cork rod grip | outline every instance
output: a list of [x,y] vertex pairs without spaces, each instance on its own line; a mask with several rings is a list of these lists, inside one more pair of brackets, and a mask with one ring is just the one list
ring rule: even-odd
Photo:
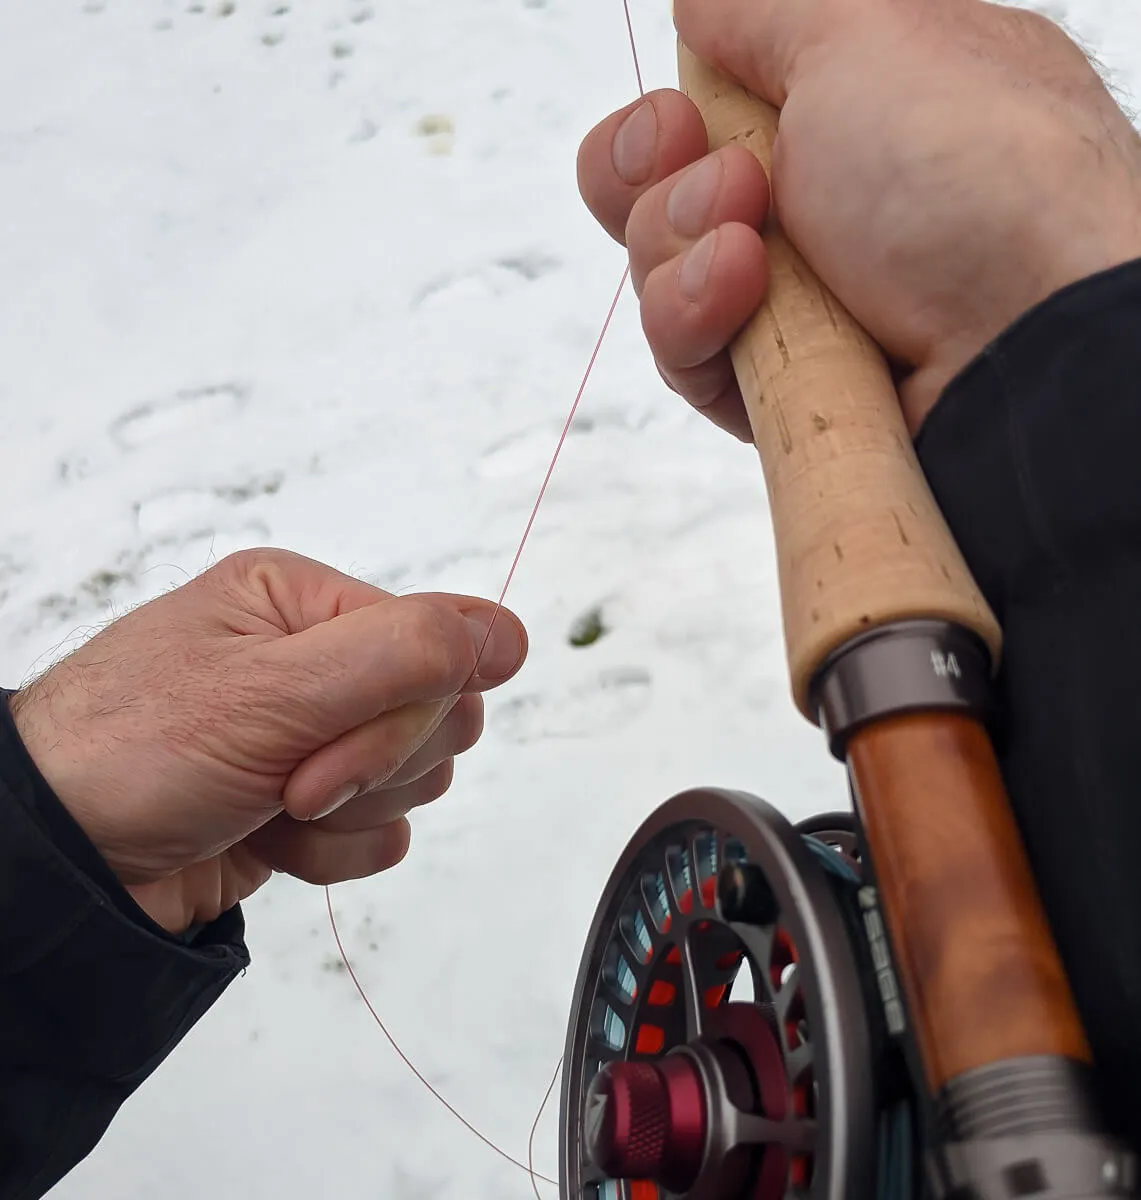
[[[794,698],[801,713],[816,723],[808,695],[814,674],[827,657],[857,633],[904,618],[946,619],[973,631],[988,646],[996,666],[1001,648],[1000,627],[975,583],[931,495],[914,454],[887,365],[880,350],[822,284],[771,218],[763,230],[770,272],[767,300],[734,342],[731,353],[765,475],[776,545],[785,636]],[[770,173],[778,111],[705,64],[679,43],[678,54],[680,86],[702,112],[713,150],[735,141],[747,147]]]

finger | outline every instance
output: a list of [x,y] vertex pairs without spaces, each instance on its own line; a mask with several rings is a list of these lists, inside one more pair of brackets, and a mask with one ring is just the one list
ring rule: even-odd
[[477,744],[484,730],[484,703],[480,695],[463,695],[432,734],[388,779],[385,786],[400,786],[417,780],[440,764],[470,750]]
[[578,158],[578,179],[580,194],[594,217],[617,242],[625,244],[624,230],[635,201],[649,188],[706,154],[709,146],[704,122],[694,104],[677,90],[653,91],[605,119],[586,136],[580,147]]
[[719,424],[730,417],[730,426],[739,436],[748,436],[743,410],[734,408],[739,398],[727,348],[764,299],[768,268],[761,238],[755,230],[741,224],[729,224],[708,234],[693,249],[650,272],[641,301],[642,326],[659,368],[668,383],[694,407],[720,417]]
[[814,43],[816,31],[823,28],[834,34],[838,20],[852,10],[864,19],[883,6],[883,0],[860,0],[856,5],[847,0],[800,0],[796,4],[781,0],[674,0],[674,21],[681,41],[700,59],[736,80],[765,100],[779,108],[784,104],[803,52]]
[[391,868],[403,860],[409,848],[411,832],[409,823],[403,817],[387,825],[357,833],[323,829],[321,826],[278,817],[249,836],[247,840],[254,851],[269,867],[315,885],[325,885],[352,879],[364,878]]
[[519,669],[527,652],[526,631],[513,613],[479,598],[423,595],[393,598],[343,614],[291,636],[260,645],[256,652],[278,695],[290,687],[297,692],[292,702],[307,723],[307,733],[319,744],[388,712],[408,705],[449,699],[461,691],[478,691],[501,684]]
[[416,704],[393,710],[352,730],[315,751],[292,772],[282,792],[285,811],[296,820],[314,820],[328,815],[356,797],[387,784],[407,783],[474,745],[483,729],[483,703],[479,695],[467,695],[454,700]]
[[449,790],[454,779],[454,758],[438,764],[419,778],[402,786],[386,787],[357,797],[314,825],[319,828],[341,832],[359,832],[389,824],[415,809],[439,799]]
[[289,816],[300,821],[317,820],[335,811],[354,797],[384,784],[431,736],[443,720],[454,701],[450,699],[411,704],[386,712],[321,747],[296,767],[287,780],[282,795],[284,809]]
[[[746,443],[752,444],[754,440],[752,430],[729,354],[727,350],[702,366],[678,374],[687,380],[706,371],[712,376],[722,377],[725,381],[720,388],[699,385],[700,393],[712,395],[713,399],[706,403],[693,404],[708,421]],[[659,367],[664,382],[674,391],[681,395],[680,388],[672,382]],[[687,388],[693,388],[692,384],[686,383]]]
[[[643,328],[658,364],[675,386],[683,371],[700,366],[723,351],[763,301],[767,280],[767,263],[760,234],[745,225],[729,224],[709,233],[687,253],[657,267],[647,279],[641,305]],[[695,403],[714,397],[694,395]]]
[[688,250],[709,231],[727,223],[738,223],[760,229],[769,207],[769,186],[765,171],[755,156],[743,147],[734,144],[708,156],[645,192],[635,204],[627,224],[626,239],[630,251],[631,279],[639,296],[652,269]]
[[[260,548],[232,554],[194,582],[207,581],[235,597],[252,623],[272,612],[270,622],[281,633],[298,634],[398,598],[381,589],[304,556],[273,548]],[[517,670],[527,649],[525,631],[515,614],[483,598],[443,593],[425,593],[399,599],[438,607],[463,616],[470,622],[480,652],[476,685],[498,686]]]

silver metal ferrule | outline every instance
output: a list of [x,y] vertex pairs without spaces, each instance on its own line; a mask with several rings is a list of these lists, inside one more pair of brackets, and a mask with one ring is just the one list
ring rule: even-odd
[[1085,1065],[1057,1056],[1028,1056],[969,1071],[949,1082],[934,1102],[934,1147],[928,1157],[929,1178],[936,1200],[1115,1200],[1138,1195],[1138,1165],[1135,1153],[1105,1133],[1095,1102],[1091,1072]]

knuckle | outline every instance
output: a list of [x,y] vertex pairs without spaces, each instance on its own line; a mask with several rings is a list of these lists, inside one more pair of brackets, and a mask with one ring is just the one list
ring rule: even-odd
[[234,552],[222,559],[199,577],[200,582],[225,599],[245,607],[251,604],[264,608],[266,601],[272,608],[282,604],[291,612],[296,606],[289,580],[300,557],[289,552],[269,547],[255,547]]
[[281,568],[293,557],[289,552],[270,547],[252,547],[233,552],[222,559],[205,573],[220,579],[245,579],[267,568]]

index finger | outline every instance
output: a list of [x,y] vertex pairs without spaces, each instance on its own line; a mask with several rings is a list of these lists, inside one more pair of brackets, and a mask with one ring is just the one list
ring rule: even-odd
[[625,246],[625,226],[636,201],[652,187],[708,153],[708,139],[704,122],[695,105],[678,90],[654,91],[610,115],[587,134],[581,145],[578,157],[578,179],[580,194],[593,216],[614,239]]

